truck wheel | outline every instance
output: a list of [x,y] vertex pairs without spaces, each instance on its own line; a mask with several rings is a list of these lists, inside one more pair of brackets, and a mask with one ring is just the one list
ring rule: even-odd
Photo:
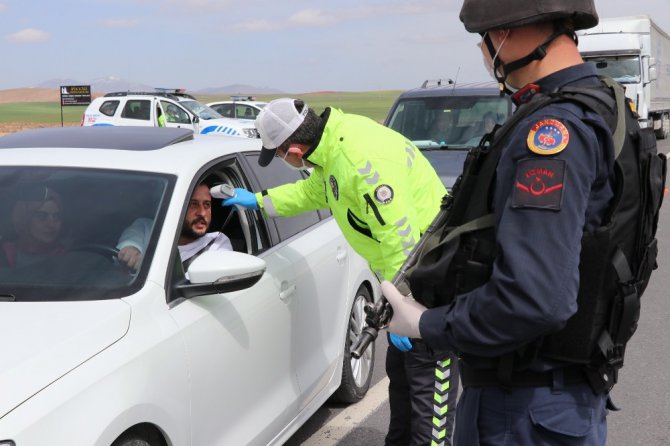
[[661,114],[661,124],[659,129],[655,132],[657,139],[667,139],[670,134],[670,116],[666,113]]
[[368,303],[372,303],[372,298],[368,290],[365,285],[361,285],[356,294],[350,315],[349,324],[346,335],[342,373],[342,379],[341,384],[337,391],[332,395],[331,400],[336,402],[347,403],[353,403],[362,399],[368,391],[371,381],[375,357],[375,344],[373,342],[359,359],[356,359],[351,356],[350,349],[360,336],[361,332],[365,325],[365,317],[364,306]]

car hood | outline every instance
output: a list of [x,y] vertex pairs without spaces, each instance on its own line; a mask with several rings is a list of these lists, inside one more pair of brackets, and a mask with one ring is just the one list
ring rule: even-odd
[[128,329],[130,320],[130,307],[123,300],[109,300],[105,301],[69,302],[0,302],[0,322],[4,335],[4,340],[0,345],[0,419],[26,400],[124,336]]
[[447,189],[451,189],[456,180],[463,170],[463,165],[469,150],[441,149],[432,149],[430,150],[421,150],[438,174],[443,183]]

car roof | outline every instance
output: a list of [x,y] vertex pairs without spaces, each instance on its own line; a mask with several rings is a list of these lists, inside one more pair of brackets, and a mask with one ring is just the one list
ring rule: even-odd
[[497,83],[492,81],[471,83],[449,84],[436,83],[431,86],[427,80],[421,87],[408,90],[402,93],[398,99],[431,97],[454,96],[496,96],[501,94]]
[[145,92],[129,92],[111,92],[104,95],[105,98],[114,97],[141,96],[158,96],[168,98],[176,101],[185,100],[196,100],[195,96],[182,92],[167,92],[163,91]]
[[155,132],[153,127],[123,127],[121,131],[115,130],[120,127],[110,126],[91,126],[89,127],[72,127],[33,129],[15,133],[0,138],[0,149],[15,148],[35,148],[40,147],[63,148],[80,148],[126,150],[156,150],[177,143],[193,139],[193,131],[189,129],[173,128],[162,128],[160,132]]
[[94,168],[107,168],[137,171],[192,175],[209,162],[224,156],[240,152],[260,151],[262,144],[260,139],[232,137],[218,134],[202,135],[194,135],[191,130],[170,128],[121,126],[92,127],[71,127],[28,130],[0,137],[0,153],[2,153],[3,165],[24,166],[64,166]]

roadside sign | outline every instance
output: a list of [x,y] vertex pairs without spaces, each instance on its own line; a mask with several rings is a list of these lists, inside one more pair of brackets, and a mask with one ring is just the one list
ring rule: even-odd
[[75,85],[71,86],[61,86],[60,89],[61,106],[88,105],[91,103],[91,90],[90,85]]

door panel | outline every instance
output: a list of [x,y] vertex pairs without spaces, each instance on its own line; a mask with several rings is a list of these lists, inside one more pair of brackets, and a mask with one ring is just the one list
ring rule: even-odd
[[290,264],[277,253],[270,252],[264,259],[267,263],[266,273],[256,285],[244,291],[219,295],[202,296],[185,301],[171,309],[173,317],[182,330],[191,369],[192,421],[192,444],[199,445],[212,444],[267,444],[296,414],[296,399],[299,391],[295,374],[291,366],[291,339],[293,335],[292,316],[289,308],[280,298],[282,283],[295,283]]

